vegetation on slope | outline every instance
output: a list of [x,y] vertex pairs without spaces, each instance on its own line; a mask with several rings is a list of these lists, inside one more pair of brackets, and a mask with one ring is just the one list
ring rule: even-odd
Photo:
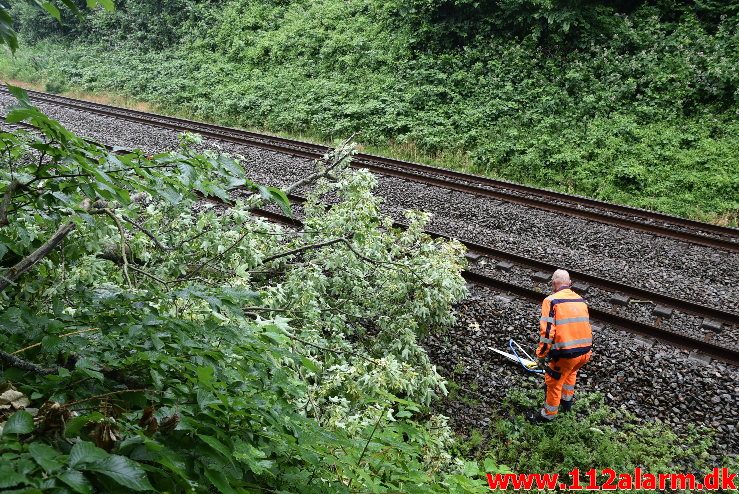
[[[483,473],[504,470],[490,454],[509,462],[532,450],[531,462],[515,466],[543,471],[574,466],[626,468],[635,464],[662,471],[694,454],[691,465],[701,467],[708,440],[685,452],[668,447],[675,437],[656,427],[649,448],[635,448],[642,429],[604,430],[601,438],[590,433],[608,413],[595,412],[585,421],[553,424],[571,440],[566,459],[553,466],[548,456],[555,444],[539,428],[516,421],[494,421],[495,430],[510,440],[473,452],[455,440],[443,416],[432,414],[429,404],[446,386],[415,338],[422,332],[442,330],[453,321],[451,306],[464,295],[463,250],[458,243],[433,240],[422,233],[427,215],[408,211],[409,230],[398,230],[380,213],[371,173],[346,170],[353,146],[343,145],[325,158],[310,178],[317,186],[305,208],[306,219],[301,230],[278,227],[254,215],[254,209],[271,202],[290,212],[285,192],[249,181],[237,158],[199,149],[199,137],[184,134],[180,149],[150,157],[139,151],[109,149],[78,137],[31,105],[22,91],[11,88],[20,102],[6,115],[9,123],[27,122],[35,131],[0,131],[0,490],[16,493],[216,492],[478,492],[485,487]],[[0,3],[0,42],[14,45],[4,6]],[[340,201],[329,208],[321,202],[326,193]],[[202,197],[227,201],[228,207],[217,206]]]
[[739,2],[685,1],[576,2],[520,0],[494,1],[397,0],[381,1],[281,1],[125,0],[114,13],[100,11],[81,22],[70,18],[64,28],[42,18],[21,1],[15,3],[20,29],[33,47],[14,59],[6,58],[1,69],[6,77],[47,81],[51,90],[70,88],[133,95],[168,111],[226,123],[331,140],[359,131],[360,142],[380,149],[514,180],[687,216],[735,224],[739,207],[739,98],[739,16]]

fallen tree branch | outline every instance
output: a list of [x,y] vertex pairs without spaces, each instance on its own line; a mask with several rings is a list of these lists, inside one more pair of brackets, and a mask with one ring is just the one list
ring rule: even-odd
[[[346,146],[349,144],[356,134],[352,134],[348,139],[346,139],[338,149],[342,153],[338,156],[335,154],[332,162],[323,170],[310,175],[298,181],[287,187],[284,191],[287,194],[299,187],[312,182],[322,177],[329,176],[332,170],[339,166],[342,163],[352,154],[351,150],[345,151]],[[218,259],[223,257],[241,243],[249,232],[246,232],[222,253],[208,260],[204,261],[200,264],[191,272],[178,278],[178,281],[184,281],[192,278],[205,267]],[[255,200],[249,207],[249,209],[260,208],[264,200],[260,198]],[[273,259],[267,258],[263,263]],[[255,195],[249,197],[257,197]],[[283,255],[277,256],[282,257]]]
[[[51,238],[26,257],[17,263],[6,272],[0,276],[0,292],[4,291],[7,287],[14,284],[14,281],[31,268],[58,246],[75,227],[75,223],[71,221],[60,226]],[[85,199],[80,206],[82,210],[87,211],[91,208],[92,203],[89,199]]]
[[97,395],[82,399],[67,403],[61,405],[65,407],[69,407],[81,403],[89,401],[99,399],[103,399],[112,396],[120,394],[140,392],[163,393],[163,391],[145,388],[138,389],[128,389],[115,391],[103,394]]
[[119,232],[120,238],[120,245],[121,255],[123,263],[123,271],[127,282],[130,288],[133,288],[133,284],[132,284],[128,269],[129,265],[126,253],[126,242],[125,231],[120,220],[110,209],[106,208],[104,211],[116,224]]
[[207,259],[199,264],[194,270],[189,273],[178,278],[178,281],[183,281],[191,279],[205,267],[218,259],[223,257],[232,250],[243,241],[243,239],[251,232],[247,230],[230,246],[220,254],[210,259]]
[[137,266],[129,265],[128,267],[133,270],[162,284],[166,287],[168,286],[168,283],[160,278],[146,271],[136,267]]
[[7,352],[0,350],[0,361],[12,367],[42,375],[47,375],[56,374],[59,368],[57,367],[44,368],[36,364],[23,359]]
[[351,151],[343,152],[348,144],[349,144],[356,134],[353,134],[348,138],[337,148],[343,154],[334,154],[333,161],[329,163],[325,169],[310,175],[288,186],[284,191],[287,194],[300,187],[321,178],[330,176],[332,171],[347,159],[351,155]]
[[383,265],[383,264],[400,267],[405,269],[409,271],[414,277],[420,281],[422,285],[427,286],[432,286],[425,281],[411,266],[399,262],[391,261],[382,261],[373,259],[361,253],[354,248],[351,244],[348,239],[344,239],[344,243],[350,251],[356,255],[360,259],[375,265]]
[[242,309],[242,311],[247,312],[261,311],[272,312],[289,312],[294,310],[295,309],[285,308],[280,308],[260,307],[246,307]]
[[325,351],[338,354],[349,354],[360,358],[376,365],[379,365],[379,362],[362,354],[355,351],[349,350],[344,350],[334,349],[327,347],[314,343],[307,341],[289,332],[285,331],[286,336],[294,340],[309,346]]
[[176,249],[164,246],[159,240],[156,236],[147,229],[133,220],[122,214],[121,219],[124,221],[132,225],[152,240],[158,248],[164,251],[171,251]]
[[50,239],[25,258],[20,261],[3,274],[0,280],[0,293],[4,290],[23,274],[31,268],[58,246],[75,227],[73,221],[60,226]]
[[11,181],[6,190],[1,203],[0,204],[0,227],[6,226],[10,223],[7,218],[8,209],[10,205],[13,195],[16,189],[20,186],[20,182],[15,179]]
[[297,254],[305,251],[347,241],[345,237],[340,237],[332,239],[307,245],[277,254],[268,257],[262,260],[261,264],[265,264],[274,260],[284,257]]
[[378,417],[376,422],[369,437],[366,442],[357,462],[357,466],[359,467],[364,457],[369,445],[377,430],[379,425],[387,410],[387,404],[382,410]]
[[[50,180],[74,178],[84,177],[94,178],[94,176],[89,173],[72,173],[68,174],[48,175],[38,175],[25,185],[29,185],[37,181],[44,180]],[[166,163],[162,164],[142,166],[105,171],[108,175],[148,169],[173,168],[177,166],[177,163]]]
[[[60,338],[84,333],[94,331],[98,331],[100,328],[89,328],[86,329],[75,331],[63,334],[58,336]],[[12,355],[16,355],[20,353],[24,352],[30,349],[35,348],[41,345],[43,343],[40,342],[33,344],[12,352],[11,356]]]

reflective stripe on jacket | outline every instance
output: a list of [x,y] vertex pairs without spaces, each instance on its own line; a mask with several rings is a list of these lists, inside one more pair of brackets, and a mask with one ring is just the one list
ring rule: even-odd
[[592,335],[587,304],[581,297],[569,288],[564,288],[549,296],[543,301],[540,322],[540,338],[536,353],[537,357],[544,357],[548,355],[554,358],[573,358],[584,354],[592,349]]

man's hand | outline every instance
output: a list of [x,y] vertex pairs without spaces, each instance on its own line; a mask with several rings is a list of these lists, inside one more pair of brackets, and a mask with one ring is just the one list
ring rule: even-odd
[[546,367],[545,360],[546,357],[538,357],[537,360],[537,364],[540,368],[544,369]]

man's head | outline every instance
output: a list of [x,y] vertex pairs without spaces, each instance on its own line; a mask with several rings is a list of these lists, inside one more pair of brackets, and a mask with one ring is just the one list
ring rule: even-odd
[[552,278],[552,285],[555,292],[566,286],[570,286],[571,282],[569,273],[565,270],[559,269],[553,273]]

